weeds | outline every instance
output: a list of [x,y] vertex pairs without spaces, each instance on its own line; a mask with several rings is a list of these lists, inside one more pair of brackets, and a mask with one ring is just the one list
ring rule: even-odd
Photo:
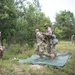
[[[63,53],[71,53],[71,57],[68,61],[64,67],[60,68],[57,69],[51,66],[46,65],[42,67],[46,68],[44,69],[38,70],[34,70],[28,66],[31,64],[27,63],[21,64],[16,61],[12,61],[12,60],[14,57],[20,59],[24,59],[29,57],[34,54],[34,49],[30,50],[27,45],[20,46],[18,45],[10,45],[10,47],[6,47],[6,50],[5,50],[3,58],[5,60],[0,59],[0,75],[22,75],[19,73],[18,72],[19,70],[24,73],[21,73],[25,75],[27,74],[25,73],[32,75],[75,75],[75,62],[74,64],[75,60],[75,44],[73,44],[69,41],[60,41],[56,46],[57,53],[58,52]],[[18,66],[13,66],[13,65],[17,65]],[[29,69],[29,70],[26,69],[30,68]]]

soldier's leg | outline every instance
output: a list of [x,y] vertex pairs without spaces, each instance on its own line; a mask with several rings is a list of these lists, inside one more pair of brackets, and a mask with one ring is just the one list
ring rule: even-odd
[[75,42],[75,36],[74,38],[74,44]]
[[35,53],[37,53],[38,55],[39,50],[39,46],[37,45],[35,49]]
[[1,50],[0,52],[0,59],[1,57]]
[[57,55],[57,53],[55,47],[57,45],[53,44],[52,47],[52,51],[51,51],[56,57]]
[[40,46],[38,44],[35,50],[35,52],[40,56],[38,57],[42,58],[42,55],[40,51]]
[[44,46],[45,46],[43,42],[42,41],[39,45],[39,54],[40,58],[43,58],[44,48],[45,50]]
[[51,51],[51,45],[49,41],[47,44],[47,52],[50,53]]
[[38,53],[40,58],[43,58],[43,54],[44,53],[40,52]]

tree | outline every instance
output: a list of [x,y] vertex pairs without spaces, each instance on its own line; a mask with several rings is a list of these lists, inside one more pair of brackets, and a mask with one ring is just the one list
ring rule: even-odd
[[16,22],[16,19],[18,15],[17,14],[17,10],[14,6],[14,0],[8,0],[10,1],[6,0],[0,0],[0,30],[2,33],[1,40],[3,45],[3,41],[4,39],[9,40],[12,35],[14,34],[16,25],[15,26]]
[[42,31],[44,31],[43,25],[46,23],[52,24],[51,23],[51,22],[49,18],[45,16],[46,15],[42,12],[38,11],[37,10],[34,4],[31,3],[26,0],[13,0],[9,1],[7,0],[4,0],[0,1],[0,8],[1,6],[0,13],[0,30],[2,33],[2,41],[5,39],[9,45],[11,43],[9,42],[15,41],[15,43],[18,43],[22,45],[24,43],[28,43],[28,45],[32,47],[34,45],[35,41],[35,35],[34,31],[37,27],[38,28]]
[[28,8],[27,6],[27,11],[25,13],[24,17],[26,20],[28,24],[27,26],[28,28],[27,27],[28,35],[28,43],[34,45],[32,44],[35,39],[34,29],[35,30],[37,28],[41,29],[45,23],[47,23],[51,24],[51,23],[50,19],[45,16],[44,13],[40,12],[37,12],[37,11],[34,6],[30,3],[29,4]]
[[[43,12],[37,12],[37,11],[33,4],[29,2],[26,8],[24,5],[22,9],[23,9],[22,13],[20,10],[19,20],[18,18],[17,24],[18,32],[17,30],[19,38],[18,39],[18,43],[19,41],[22,45],[23,42],[28,43],[28,45],[32,47],[34,45],[35,41],[35,35],[34,30],[37,28],[41,29],[43,31],[44,28],[43,27],[44,24],[47,23],[51,24],[51,22],[49,18],[47,18]],[[20,40],[21,40],[21,41],[20,42]]]
[[33,0],[33,3],[36,8],[38,12],[41,11],[41,6],[39,0]]
[[60,13],[57,13],[56,16],[56,20],[55,24],[58,28],[62,30],[63,39],[64,38],[68,38],[69,39],[71,35],[75,32],[74,30],[75,26],[75,19],[73,13],[69,11],[63,10],[65,11],[60,11]]

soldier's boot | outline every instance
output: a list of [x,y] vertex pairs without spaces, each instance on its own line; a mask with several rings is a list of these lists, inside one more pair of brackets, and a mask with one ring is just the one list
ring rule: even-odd
[[40,58],[43,58],[43,55],[41,54],[39,54]]

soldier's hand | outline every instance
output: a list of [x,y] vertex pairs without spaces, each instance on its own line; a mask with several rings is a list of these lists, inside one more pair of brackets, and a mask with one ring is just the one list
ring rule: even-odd
[[44,35],[45,35],[45,32],[41,33]]

